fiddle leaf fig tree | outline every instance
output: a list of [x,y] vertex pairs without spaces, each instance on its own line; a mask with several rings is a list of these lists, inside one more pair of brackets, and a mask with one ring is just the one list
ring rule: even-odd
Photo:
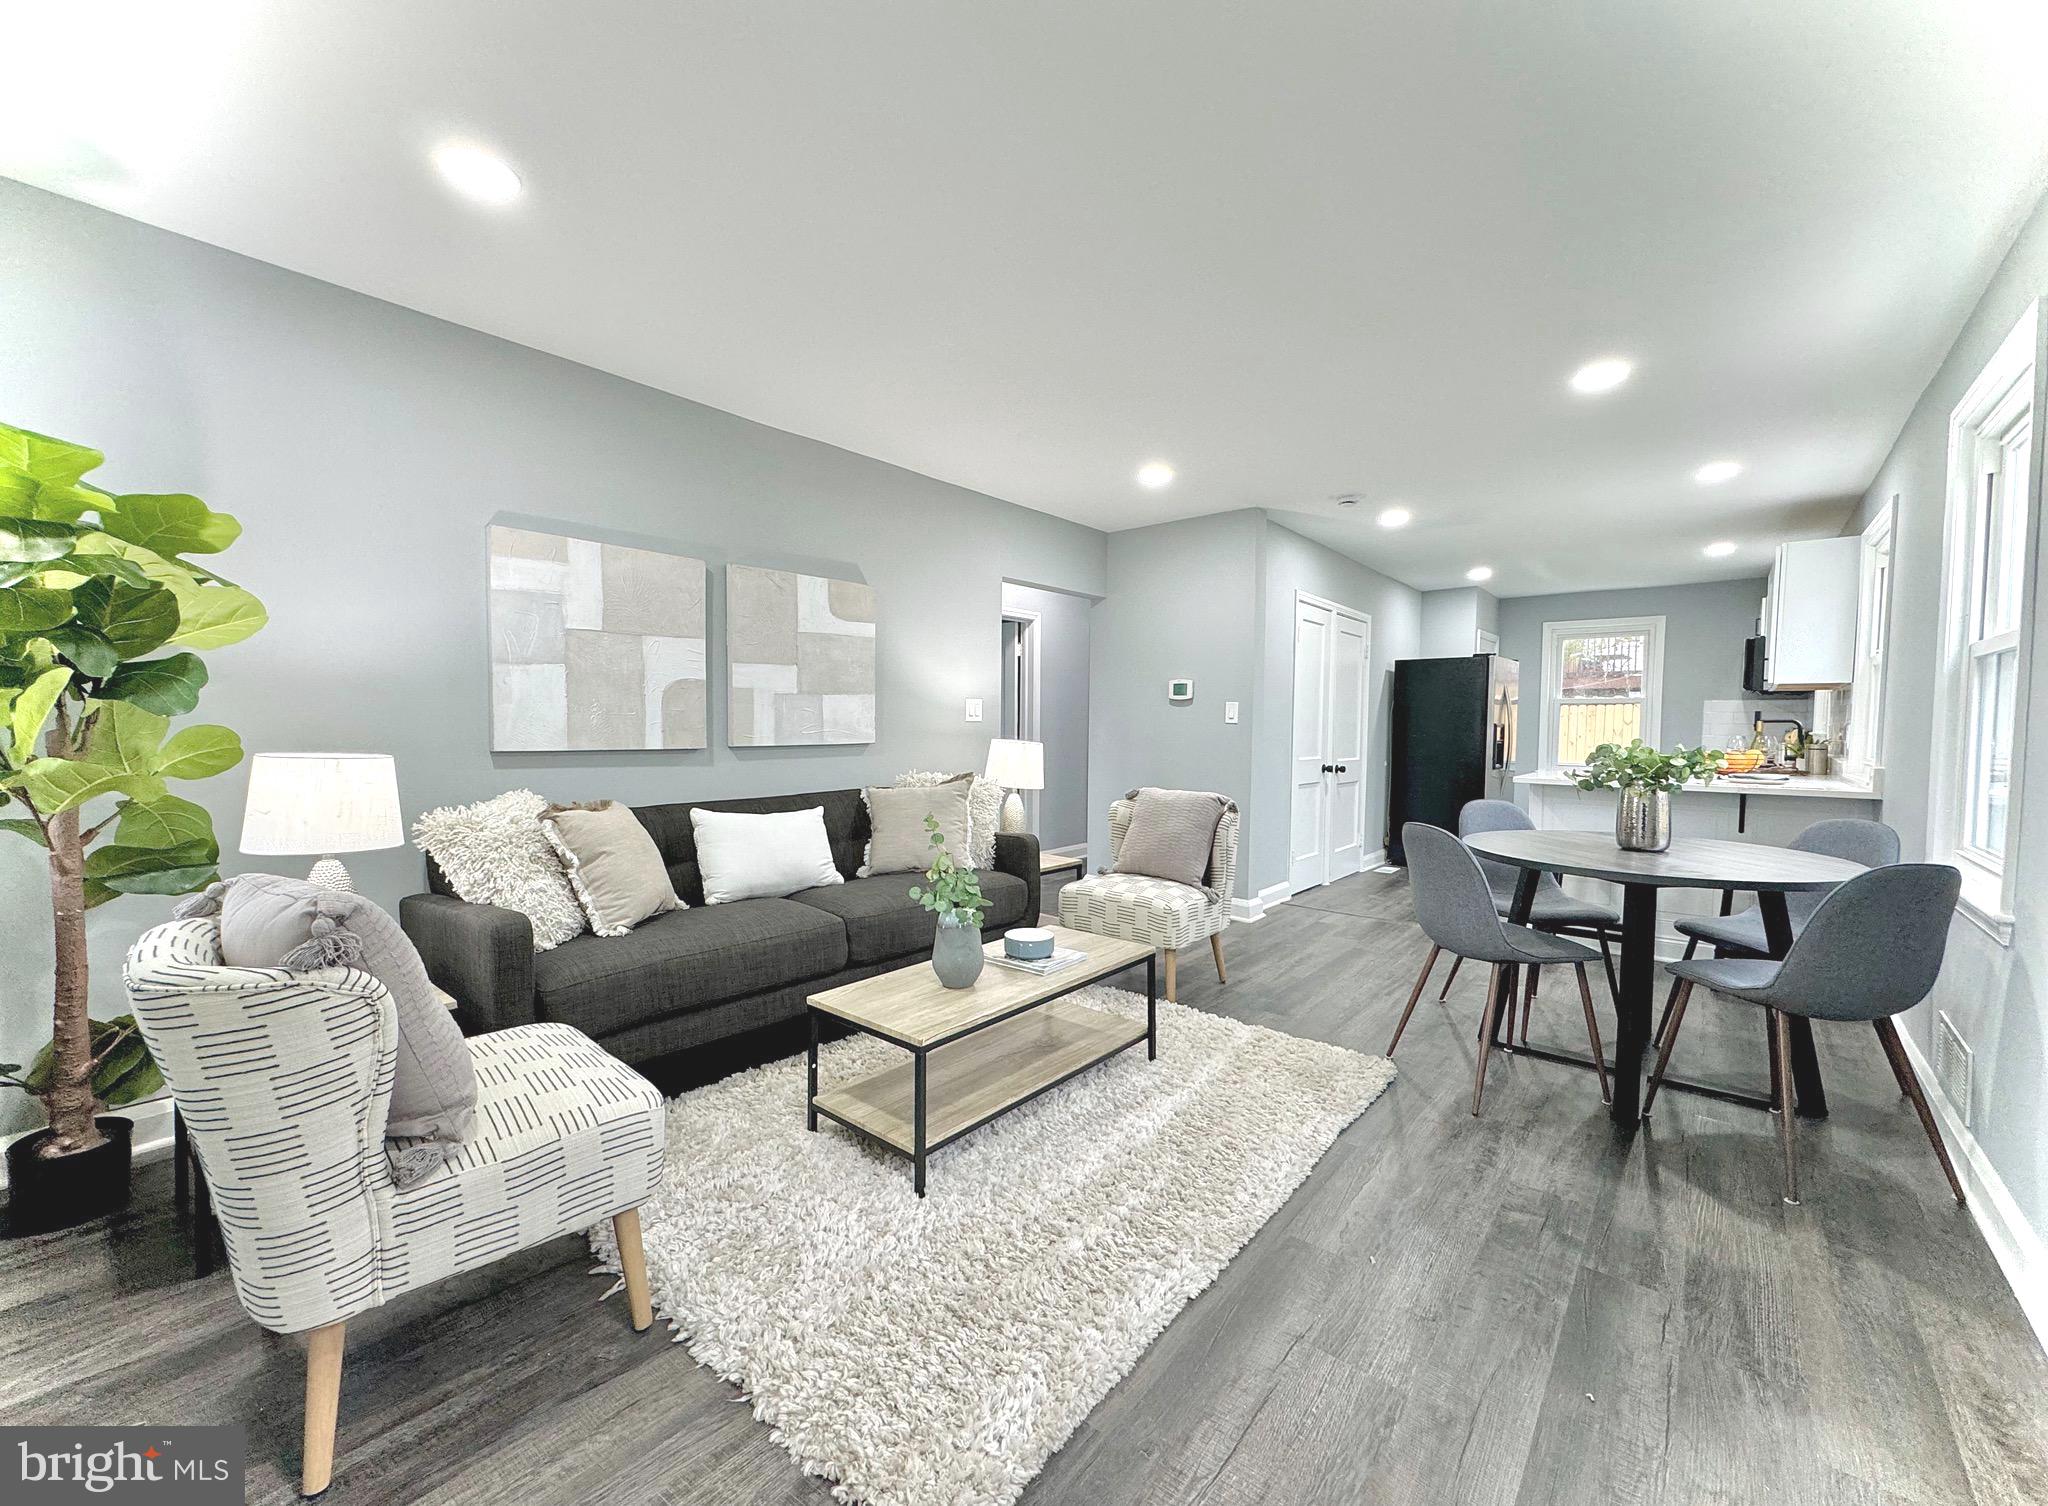
[[102,1142],[93,1118],[102,1106],[145,1096],[161,1083],[130,1017],[104,1022],[89,1020],[85,911],[126,894],[180,895],[215,880],[219,847],[206,809],[171,792],[171,782],[210,778],[241,761],[241,741],[225,726],[169,724],[195,709],[209,674],[198,652],[241,642],[266,624],[265,609],[253,595],[188,557],[218,555],[240,536],[240,523],[188,494],[113,494],[83,479],[105,458],[97,450],[0,423],[0,807],[0,832],[41,846],[49,870],[56,960],[51,1043],[27,1069],[0,1063],[0,1080],[36,1095],[45,1109],[51,1133],[41,1153],[62,1156]]

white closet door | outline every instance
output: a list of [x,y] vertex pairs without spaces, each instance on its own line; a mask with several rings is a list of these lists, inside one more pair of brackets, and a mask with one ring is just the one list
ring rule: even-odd
[[1347,610],[1332,615],[1327,700],[1328,757],[1323,761],[1330,766],[1324,849],[1328,855],[1325,881],[1359,871],[1363,854],[1365,770],[1368,731],[1367,682],[1370,630],[1368,620]]
[[1333,611],[1325,605],[1298,598],[1294,646],[1292,757],[1292,797],[1290,841],[1290,887],[1297,892],[1327,881],[1329,778],[1325,772],[1329,739],[1327,689],[1332,652]]

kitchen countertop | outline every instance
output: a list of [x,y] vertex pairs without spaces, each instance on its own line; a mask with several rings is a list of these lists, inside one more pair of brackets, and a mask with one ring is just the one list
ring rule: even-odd
[[[1689,783],[1681,793],[1759,797],[1826,798],[1873,801],[1883,798],[1877,785],[1833,775],[1824,777],[1794,774],[1783,783],[1753,784],[1717,779],[1708,785],[1697,782]],[[1577,788],[1574,777],[1556,768],[1516,775],[1515,784],[1549,787]]]

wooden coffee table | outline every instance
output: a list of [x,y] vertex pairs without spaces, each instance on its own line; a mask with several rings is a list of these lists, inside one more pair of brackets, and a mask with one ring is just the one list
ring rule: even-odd
[[[972,988],[954,990],[940,985],[927,960],[809,997],[807,1129],[816,1132],[820,1113],[912,1160],[916,1194],[923,1198],[930,1153],[1142,1040],[1157,1059],[1156,951],[1143,944],[1052,927],[1058,947],[1085,952],[1088,960],[1043,978],[988,963]],[[820,1028],[827,1016],[904,1048],[911,1058],[820,1093],[818,1080]],[[1144,1024],[1067,1000],[1065,996],[1140,964],[1146,969],[1147,1016]]]

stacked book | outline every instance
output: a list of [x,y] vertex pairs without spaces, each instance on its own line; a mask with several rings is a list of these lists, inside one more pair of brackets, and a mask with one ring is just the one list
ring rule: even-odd
[[984,954],[988,962],[1009,969],[1042,977],[1085,962],[1088,956],[1082,951],[1069,948],[1055,948],[1051,955],[1043,959],[1027,960],[1014,958],[1005,954],[1002,941],[998,940],[985,943]]

